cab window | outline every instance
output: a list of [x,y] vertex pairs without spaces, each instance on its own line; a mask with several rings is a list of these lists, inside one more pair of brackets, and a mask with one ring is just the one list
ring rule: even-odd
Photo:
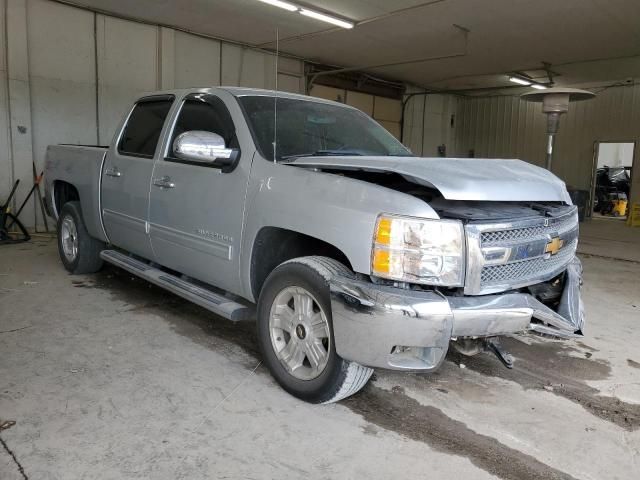
[[118,148],[118,152],[123,155],[153,158],[163,126],[173,102],[173,97],[166,96],[162,97],[150,97],[137,102],[131,114],[123,131]]
[[222,100],[215,96],[196,94],[186,98],[181,109],[168,145],[167,159],[172,160],[176,160],[173,154],[173,145],[176,138],[181,134],[188,131],[205,131],[215,133],[221,136],[225,140],[225,145],[229,148],[239,148],[238,140],[236,134],[233,122],[227,108]]

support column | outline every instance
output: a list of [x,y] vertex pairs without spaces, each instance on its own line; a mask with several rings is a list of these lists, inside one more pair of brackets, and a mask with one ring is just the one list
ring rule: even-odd
[[173,29],[164,27],[159,27],[159,39],[158,46],[159,50],[158,61],[159,69],[158,87],[161,89],[171,89],[175,88],[175,32]]
[[[20,179],[20,185],[16,193],[14,209],[20,205],[32,187],[33,181],[32,167],[33,155],[31,108],[27,35],[27,21],[26,0],[7,0],[6,22],[7,50],[7,82],[9,117],[10,145],[14,179]],[[28,227],[33,227],[35,223],[35,204],[32,198],[26,206],[20,216],[20,220]]]

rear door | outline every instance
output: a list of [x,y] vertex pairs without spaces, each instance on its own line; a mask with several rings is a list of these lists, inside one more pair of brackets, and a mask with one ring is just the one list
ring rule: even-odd
[[[168,133],[163,157],[157,161],[154,170],[150,195],[150,235],[157,262],[165,266],[202,281],[235,293],[239,290],[239,257],[243,218],[243,208],[251,156],[253,152],[249,145],[240,145],[236,131],[236,125],[225,103],[217,95],[196,93],[184,98],[176,119],[174,128]],[[172,151],[173,142],[180,133],[194,130],[214,132],[223,137],[228,148],[241,148],[241,154],[235,166],[223,169],[209,164],[193,163],[175,158]]]
[[105,162],[102,184],[102,210],[105,229],[110,242],[114,245],[148,259],[153,258],[147,223],[150,181],[159,140],[174,99],[172,95],[160,95],[142,98],[136,103],[131,111],[119,136],[110,149]]

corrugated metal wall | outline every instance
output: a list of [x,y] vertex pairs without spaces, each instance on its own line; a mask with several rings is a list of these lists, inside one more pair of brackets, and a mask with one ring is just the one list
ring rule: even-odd
[[[594,166],[594,143],[599,141],[637,142],[640,148],[640,84],[608,88],[598,93],[595,99],[571,104],[569,112],[562,116],[554,153],[553,171],[568,184],[583,189],[590,190]],[[541,112],[541,105],[522,101],[519,97],[502,96],[504,97],[464,98],[458,102],[456,146],[456,155],[469,157],[469,151],[474,150],[476,157],[517,158],[542,166],[545,160],[546,130],[546,118]],[[633,183],[632,201],[640,201],[640,168],[635,168]],[[634,164],[639,166],[640,149],[636,147]]]

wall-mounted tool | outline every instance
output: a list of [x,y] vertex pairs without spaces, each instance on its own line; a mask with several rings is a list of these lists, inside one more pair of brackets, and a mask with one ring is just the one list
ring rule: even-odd
[[[24,242],[30,240],[30,236],[22,223],[18,220],[17,215],[12,214],[9,206],[19,184],[21,180],[17,179],[5,203],[0,206],[0,245],[4,244]],[[10,233],[9,230],[12,225],[16,225],[19,231],[15,233]],[[7,225],[8,220],[12,221]]]

